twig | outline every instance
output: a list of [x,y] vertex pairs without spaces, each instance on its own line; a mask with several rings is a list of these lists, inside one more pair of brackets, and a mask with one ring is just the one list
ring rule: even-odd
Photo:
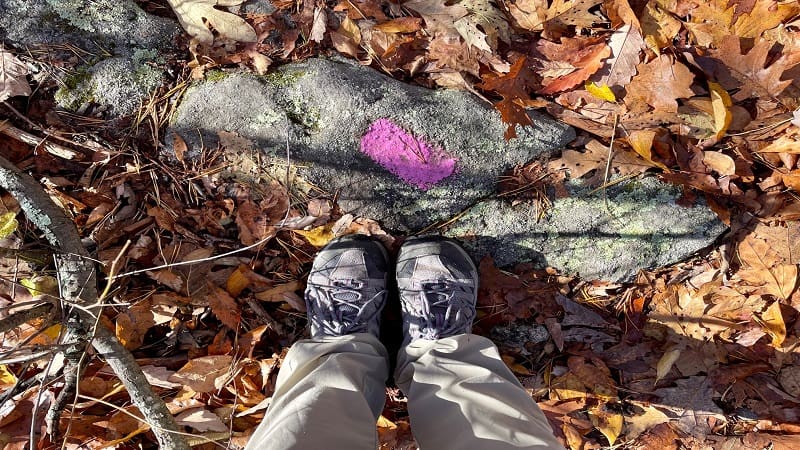
[[[98,297],[95,267],[82,243],[73,222],[68,219],[63,210],[56,206],[38,182],[4,158],[0,156],[0,186],[16,198],[26,216],[44,235],[53,246],[65,253],[58,268],[61,294],[66,300],[90,306],[97,301]],[[160,447],[178,450],[190,450],[189,446],[184,437],[174,433],[180,429],[164,402],[157,396],[130,352],[123,346],[112,332],[102,325],[94,329],[95,336],[90,340],[92,345],[124,384],[132,400],[149,422],[158,425],[153,430]],[[69,315],[79,324],[92,323],[97,319],[82,309],[71,308]]]
[[35,318],[41,317],[50,314],[54,306],[52,303],[45,303],[29,309],[15,313],[7,317],[0,320],[0,333],[3,333],[19,326]]
[[[606,185],[608,178],[610,174],[611,165],[613,157],[613,146],[615,138],[616,131],[619,121],[619,114],[615,114],[614,120],[614,124],[612,130],[608,153],[607,163],[605,168],[603,184]],[[603,195],[604,205],[607,211],[612,218],[614,218],[607,201],[607,194],[605,189],[603,189]]]
[[82,155],[73,150],[58,144],[41,139],[36,136],[14,127],[6,121],[0,123],[0,133],[4,134],[24,143],[37,147],[41,146],[46,151],[51,154],[68,160],[79,159]]

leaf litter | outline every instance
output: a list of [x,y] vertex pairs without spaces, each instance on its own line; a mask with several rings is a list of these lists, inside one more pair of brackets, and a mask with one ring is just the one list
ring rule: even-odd
[[[501,194],[515,204],[528,204],[543,215],[552,196],[567,195],[561,184],[568,176],[596,186],[649,172],[684,188],[684,202],[692,203],[700,194],[732,229],[718,248],[673,266],[641,272],[633,284],[566,278],[553,269],[535,270],[525,264],[503,271],[483,259],[476,332],[488,335],[498,324],[546,328],[550,338],[543,342],[498,343],[505,360],[542,407],[563,444],[572,449],[620,445],[626,448],[796,448],[800,442],[798,378],[798,233],[800,174],[798,7],[792,2],[767,0],[691,2],[653,0],[632,4],[626,0],[408,1],[275,2],[276,13],[240,15],[221,9],[239,1],[191,0],[174,10],[190,37],[189,77],[199,80],[213,70],[245,67],[261,74],[282,63],[332,51],[421,85],[471,90],[492,101],[509,127],[507,139],[531,122],[526,109],[542,109],[581,130],[581,136],[552,161],[516,168],[503,179]],[[8,140],[11,159],[44,178],[81,179],[81,183],[54,183],[47,189],[69,209],[84,236],[91,236],[106,268],[132,239],[122,259],[124,276],[116,280],[114,303],[99,317],[135,354],[150,380],[189,432],[241,447],[264,415],[284,353],[303,333],[303,280],[317,249],[334,237],[350,233],[372,234],[394,249],[403,237],[389,235],[370,219],[341,214],[329,194],[318,192],[294,175],[264,169],[254,144],[223,130],[220,149],[189,149],[177,135],[175,161],[162,161],[156,150],[143,145],[136,155],[112,153],[95,142],[95,153],[80,153],[106,173],[97,178]],[[146,425],[122,412],[127,398],[101,361],[92,359],[85,375],[87,395],[117,406],[82,399],[62,420],[73,423],[66,447],[150,443]],[[3,195],[2,288],[0,299],[4,308],[31,298],[21,282],[48,267],[27,248],[37,239],[11,199]],[[25,445],[36,388],[28,388],[6,403],[0,413],[0,431],[14,449]],[[404,402],[390,388],[386,407],[377,426],[382,448],[414,448]],[[2,49],[1,98],[15,100],[31,94],[28,70],[16,52]],[[3,352],[24,341],[53,346],[59,330],[34,319],[4,334]],[[4,387],[46,369],[44,364],[0,366]],[[44,124],[47,119],[33,108],[29,119]],[[219,172],[219,161],[240,170]]]

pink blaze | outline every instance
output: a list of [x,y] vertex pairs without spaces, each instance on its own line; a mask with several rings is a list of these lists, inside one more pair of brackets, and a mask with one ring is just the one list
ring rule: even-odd
[[368,156],[377,163],[406,182],[414,185],[423,190],[429,189],[436,183],[452,174],[455,169],[456,160],[439,147],[428,143],[423,139],[414,136],[387,119],[379,119],[372,123],[361,140],[360,151]]

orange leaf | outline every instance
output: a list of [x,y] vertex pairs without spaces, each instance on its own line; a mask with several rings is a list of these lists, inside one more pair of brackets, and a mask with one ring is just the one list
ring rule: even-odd
[[581,59],[573,63],[577,70],[569,74],[557,78],[536,92],[547,95],[571,89],[587,80],[593,74],[599,70],[603,65],[604,60],[611,54],[611,49],[605,43],[591,47],[592,51],[583,56]]

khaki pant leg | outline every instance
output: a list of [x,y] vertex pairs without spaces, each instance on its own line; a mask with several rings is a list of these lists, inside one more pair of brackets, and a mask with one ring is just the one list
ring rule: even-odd
[[277,378],[276,389],[266,415],[246,446],[246,450],[267,449],[367,449],[374,450],[377,446],[376,422],[383,408],[385,397],[385,383],[388,376],[388,355],[383,345],[372,334],[360,333],[351,335],[303,340],[295,343],[287,354]]
[[465,334],[433,341],[418,340],[405,347],[398,356],[397,383],[407,396],[412,431],[421,450],[472,449],[481,450],[504,449],[564,449],[558,443],[543,413],[503,362],[496,347],[490,340],[477,335]]

